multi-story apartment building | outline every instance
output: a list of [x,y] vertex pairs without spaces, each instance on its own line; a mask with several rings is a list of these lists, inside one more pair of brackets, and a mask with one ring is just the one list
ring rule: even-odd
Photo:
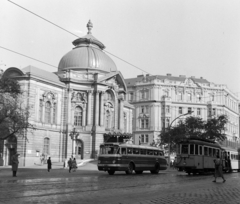
[[[166,76],[158,75],[153,76],[147,75],[140,75],[135,78],[126,79],[125,81],[128,88],[128,100],[135,108],[133,115],[133,125],[134,143],[148,144],[159,139],[158,136],[163,127],[168,127],[174,119],[182,114],[193,111],[192,116],[198,116],[206,120],[217,115],[225,114],[229,117],[229,121],[226,132],[228,140],[233,141],[239,141],[239,101],[236,95],[229,90],[226,85],[212,83],[203,78],[188,77],[181,75],[178,77],[167,74]],[[178,120],[175,120],[172,125],[173,126],[177,124]],[[183,117],[178,118],[183,120]]]

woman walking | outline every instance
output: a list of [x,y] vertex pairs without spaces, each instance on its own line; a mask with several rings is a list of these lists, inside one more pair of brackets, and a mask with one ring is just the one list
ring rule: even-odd
[[73,172],[75,172],[77,168],[77,166],[76,159],[74,157],[72,164]]
[[16,153],[12,156],[11,160],[12,166],[13,177],[17,177],[16,176],[18,168],[18,164],[19,164],[18,158],[19,154],[17,153]]
[[215,161],[214,159],[215,167],[215,175],[214,173],[215,180],[212,182],[216,182],[216,178],[219,177],[221,177],[223,179],[223,183],[226,181],[223,175],[222,168],[222,161],[219,156],[220,155],[217,155]]

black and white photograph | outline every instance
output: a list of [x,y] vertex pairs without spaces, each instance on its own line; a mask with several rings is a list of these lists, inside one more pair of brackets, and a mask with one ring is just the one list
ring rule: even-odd
[[0,0],[0,204],[64,203],[89,204],[240,204],[240,59],[240,0]]

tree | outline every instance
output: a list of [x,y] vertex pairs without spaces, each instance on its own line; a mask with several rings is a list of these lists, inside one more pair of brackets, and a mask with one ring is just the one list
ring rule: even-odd
[[24,137],[24,131],[28,129],[33,130],[34,130],[34,126],[28,122],[29,114],[29,107],[25,105],[24,100],[24,94],[21,89],[20,84],[16,80],[8,78],[1,78],[0,81],[0,136],[0,140],[4,140],[14,135],[16,136],[20,136],[20,135]]
[[228,121],[228,119],[226,115],[221,115],[219,116],[205,121],[204,122],[202,118],[196,117],[191,116],[186,118],[183,122],[181,119],[175,127],[169,127],[162,131],[160,135],[160,144],[166,146],[170,145],[171,152],[175,152],[176,150],[176,145],[182,140],[188,138],[195,138],[206,139],[214,141],[222,141],[226,140],[225,127]]

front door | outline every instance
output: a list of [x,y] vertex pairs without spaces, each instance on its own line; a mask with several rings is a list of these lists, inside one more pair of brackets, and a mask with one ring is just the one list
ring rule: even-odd
[[14,154],[15,154],[16,150],[15,148],[10,148],[8,149],[9,151],[8,164],[8,165],[12,165],[12,163],[11,159]]
[[83,155],[84,157],[83,152],[83,144],[81,140],[76,140],[76,148],[75,146],[76,150],[75,148],[76,159],[83,159]]

